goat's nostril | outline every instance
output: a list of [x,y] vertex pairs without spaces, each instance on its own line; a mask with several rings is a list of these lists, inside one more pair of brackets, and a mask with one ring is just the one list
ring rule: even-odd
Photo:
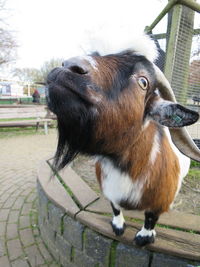
[[77,65],[72,65],[74,66],[70,66],[69,69],[73,72],[79,74],[83,75],[81,74],[87,74],[88,72],[88,70],[87,69]]

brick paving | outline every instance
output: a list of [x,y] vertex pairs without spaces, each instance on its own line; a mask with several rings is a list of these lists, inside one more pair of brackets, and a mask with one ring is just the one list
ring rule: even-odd
[[59,266],[55,262],[45,246],[40,236],[37,221],[37,206],[36,183],[36,172],[39,161],[46,158],[54,153],[57,140],[56,130],[51,129],[48,135],[45,136],[42,132],[34,133],[30,135],[20,135],[5,137],[5,132],[3,138],[0,131],[0,206],[0,267],[28,267],[45,266],[54,267]]

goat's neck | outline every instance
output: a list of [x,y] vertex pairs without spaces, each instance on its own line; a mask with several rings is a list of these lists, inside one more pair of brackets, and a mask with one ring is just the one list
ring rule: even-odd
[[150,162],[153,163],[155,157],[156,149],[158,150],[159,144],[156,143],[159,133],[158,128],[154,122],[150,122],[147,126],[142,127],[137,136],[134,136],[134,128],[130,130],[130,131],[119,138],[115,140],[109,144],[110,148],[110,153],[109,158],[114,162],[115,166],[119,167],[123,171],[133,173],[134,169],[134,176],[140,175],[143,169],[144,171],[144,166],[148,166]]

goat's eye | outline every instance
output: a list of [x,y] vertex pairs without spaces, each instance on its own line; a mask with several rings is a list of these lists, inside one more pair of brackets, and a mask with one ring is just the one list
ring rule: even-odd
[[149,86],[148,81],[145,77],[139,77],[138,82],[139,85],[143,90],[147,90],[148,88],[148,84]]

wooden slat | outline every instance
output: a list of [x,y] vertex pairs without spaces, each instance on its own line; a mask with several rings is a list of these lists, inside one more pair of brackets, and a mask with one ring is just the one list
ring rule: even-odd
[[84,208],[99,198],[99,196],[84,182],[82,178],[75,173],[70,167],[66,167],[66,168],[59,172],[59,174],[64,182],[70,189],[72,192],[74,196],[80,204],[82,208]]
[[33,126],[37,124],[38,122],[40,126],[42,124],[45,122],[50,122],[53,120],[49,119],[38,119],[36,120],[29,120],[13,121],[6,121],[0,122],[0,127],[18,127],[29,126]]
[[45,107],[43,106],[37,106],[23,107],[16,106],[18,107],[8,108],[1,108],[0,111],[0,119],[20,118],[35,117],[44,117],[47,115],[47,111]]
[[12,113],[10,114],[15,113],[25,113],[40,112],[45,112],[47,111],[43,108],[36,108],[32,107],[34,108],[11,108],[13,109],[7,108],[1,108],[0,110],[0,114],[4,114],[8,113],[6,114]]
[[4,108],[14,109],[19,108],[45,108],[46,110],[46,105],[41,105],[37,106],[39,105],[27,104],[29,105],[23,104],[0,104],[0,110]]
[[[200,236],[183,232],[179,232],[174,230],[157,228],[157,232],[156,243],[146,246],[147,250],[163,253],[188,259],[196,260],[200,260]],[[110,218],[105,216],[92,213],[84,211],[81,211],[76,217],[80,222],[86,225],[92,229],[113,239],[115,239],[131,246],[134,246],[133,239],[138,230],[141,228],[141,225],[134,223],[130,223],[125,231],[125,233],[120,237],[115,236],[110,225]]]
[[57,178],[53,177],[52,176],[52,172],[48,164],[44,161],[40,164],[38,171],[38,173],[37,177],[39,182],[48,198],[57,205],[58,205],[63,209],[70,215],[74,217],[80,210],[76,204],[58,180]]
[[[174,211],[170,211],[170,212],[164,214],[160,216],[158,223],[172,227],[175,227],[187,230],[192,230],[198,232],[200,232],[200,216],[181,212]],[[87,209],[89,211],[101,213],[112,213],[112,209],[111,209],[109,201],[108,201],[103,197],[102,197],[94,203],[90,205]],[[126,216],[132,218],[144,220],[144,216],[143,212],[135,211],[128,211],[124,210],[123,213]]]
[[23,113],[16,113],[6,114],[2,114],[0,115],[0,119],[11,119],[26,118],[30,118],[45,117],[46,115],[46,113],[44,112],[39,112],[25,113],[21,112]]

